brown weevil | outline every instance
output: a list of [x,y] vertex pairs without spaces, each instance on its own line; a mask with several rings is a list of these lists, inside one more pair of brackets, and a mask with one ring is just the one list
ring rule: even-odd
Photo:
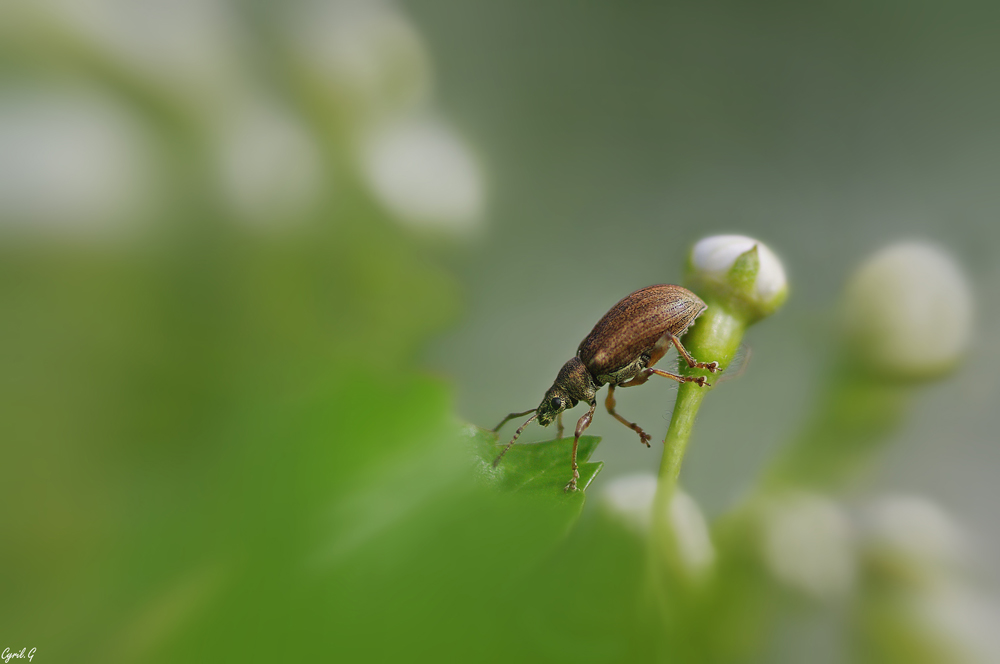
[[636,291],[621,300],[597,323],[591,332],[579,345],[576,356],[565,363],[537,408],[509,415],[494,428],[495,433],[510,419],[533,413],[517,430],[512,439],[493,462],[494,468],[531,421],[536,419],[544,427],[558,419],[558,432],[562,434],[561,413],[583,401],[591,407],[577,422],[572,454],[572,477],[564,491],[575,491],[578,478],[577,451],[580,437],[591,422],[597,404],[596,393],[606,383],[609,387],[605,405],[610,415],[639,434],[642,443],[649,447],[650,436],[638,426],[616,413],[614,391],[616,387],[630,387],[643,384],[654,374],[682,382],[693,382],[701,386],[709,385],[704,376],[683,376],[652,368],[673,345],[691,368],[702,368],[714,373],[718,370],[718,362],[705,363],[696,361],[681,344],[680,338],[699,315],[707,308],[706,304],[691,291],[676,285],[654,285]]

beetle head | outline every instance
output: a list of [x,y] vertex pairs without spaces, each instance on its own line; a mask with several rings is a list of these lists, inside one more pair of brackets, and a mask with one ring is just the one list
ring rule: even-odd
[[493,462],[493,468],[497,465],[530,422],[536,419],[543,427],[551,424],[559,413],[578,404],[582,400],[593,405],[598,387],[583,362],[577,357],[572,357],[561,369],[555,381],[546,393],[541,403],[536,409],[533,415],[518,428],[510,442]]
[[543,426],[547,426],[553,422],[557,415],[563,411],[576,405],[577,401],[568,395],[566,391],[559,385],[555,383],[546,393],[541,403],[536,410],[538,423]]
[[578,357],[574,357],[564,364],[553,384],[546,393],[540,405],[536,410],[538,422],[545,427],[552,422],[558,414],[567,409],[575,407],[581,400],[591,404],[595,398],[597,387],[587,368]]

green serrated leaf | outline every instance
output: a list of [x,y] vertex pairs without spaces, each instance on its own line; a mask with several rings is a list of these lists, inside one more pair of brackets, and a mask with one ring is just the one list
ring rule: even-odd
[[[478,430],[473,435],[472,440],[483,481],[504,491],[561,494],[571,477],[571,464],[573,439],[568,437],[538,443],[513,445],[494,469],[492,463],[503,448],[498,439],[498,435],[490,431]],[[586,489],[603,466],[601,462],[587,463],[601,439],[595,436],[582,436],[579,441],[577,456],[580,477],[577,484],[581,492]]]
[[580,477],[578,481],[578,486],[581,491],[585,491],[596,477],[603,467],[603,462],[595,462],[589,463],[579,464],[579,469]]

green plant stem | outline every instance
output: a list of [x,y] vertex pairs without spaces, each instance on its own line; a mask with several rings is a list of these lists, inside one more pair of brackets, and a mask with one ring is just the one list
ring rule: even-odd
[[[680,374],[687,376],[705,376],[713,384],[728,367],[738,350],[746,328],[745,319],[732,313],[722,306],[709,302],[709,307],[684,338],[684,345],[697,360],[705,362],[717,361],[721,371],[713,374],[703,369],[691,369],[681,360]],[[658,497],[657,503],[667,505],[678,481],[681,466],[701,403],[711,386],[701,387],[694,383],[682,383],[679,388],[677,398],[664,444],[664,452],[659,470]]]
[[912,400],[915,385],[911,382],[887,378],[858,366],[845,351],[832,372],[818,407],[803,429],[772,465],[765,477],[762,488],[771,491],[790,488],[808,488],[816,490],[832,490],[851,479],[856,471],[866,466],[871,460],[891,439],[891,434],[897,430]]
[[[683,591],[686,582],[695,580],[690,578],[678,553],[677,544],[670,520],[670,506],[677,484],[682,463],[700,406],[711,386],[701,387],[694,383],[682,383],[679,389],[671,420],[665,440],[653,510],[653,524],[651,530],[648,572],[654,599],[666,626],[676,621],[669,615],[671,603],[667,598]],[[704,375],[714,383],[730,364],[740,345],[747,324],[742,316],[734,315],[726,307],[708,302],[709,307],[683,339],[684,346],[698,361],[719,363],[721,372],[711,373],[703,369],[692,369],[681,359],[679,372],[686,376]]]
[[659,471],[659,487],[668,493],[672,493],[677,483],[683,458],[687,448],[696,417],[706,390],[691,383],[686,383],[680,386],[668,431],[664,443],[664,449]]

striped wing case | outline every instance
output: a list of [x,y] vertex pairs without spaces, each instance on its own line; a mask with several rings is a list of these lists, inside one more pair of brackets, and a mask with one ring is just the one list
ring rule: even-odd
[[677,285],[654,285],[639,290],[623,298],[597,323],[592,331],[580,344],[577,354],[593,375],[610,374],[633,362],[641,354],[648,351],[666,332],[679,337],[707,307],[703,301],[690,291]]

